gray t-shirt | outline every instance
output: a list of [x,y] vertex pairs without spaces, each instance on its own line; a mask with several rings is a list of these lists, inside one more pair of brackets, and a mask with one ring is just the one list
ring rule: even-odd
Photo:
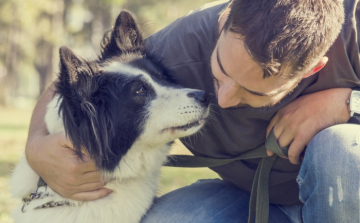
[[[273,115],[280,109],[301,95],[307,94],[331,88],[342,87],[359,88],[359,77],[360,71],[358,37],[356,31],[358,27],[356,14],[360,12],[357,8],[358,0],[345,0],[346,20],[342,31],[338,38],[327,54],[329,62],[321,71],[303,80],[295,90],[278,104],[269,108],[242,108],[224,109],[219,107],[215,98],[211,98],[212,106],[212,117],[203,129],[201,133],[181,140],[192,153],[199,156],[206,156],[220,158],[228,158],[239,155],[260,145],[265,142],[266,129]],[[146,41],[148,52],[157,58],[168,68],[171,75],[179,84],[185,87],[205,90],[214,94],[213,80],[210,67],[210,57],[218,37],[218,21],[220,13],[226,8],[228,1],[210,3],[199,9],[191,12],[187,15],[177,20],[162,30],[149,37]],[[278,158],[273,167],[270,175],[269,188],[270,202],[278,204],[298,204],[299,190],[296,181],[300,165],[293,165],[286,159]],[[224,180],[250,193],[256,169],[260,159],[253,159],[244,161],[238,161],[212,169],[218,173]]]

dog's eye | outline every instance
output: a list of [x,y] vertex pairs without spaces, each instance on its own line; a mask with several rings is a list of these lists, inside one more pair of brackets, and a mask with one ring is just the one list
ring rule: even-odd
[[146,93],[146,90],[144,86],[143,86],[135,92],[137,93],[135,94],[142,94]]

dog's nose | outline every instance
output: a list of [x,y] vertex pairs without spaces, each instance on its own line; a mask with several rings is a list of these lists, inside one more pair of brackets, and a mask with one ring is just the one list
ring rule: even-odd
[[197,101],[203,106],[207,107],[209,104],[209,94],[205,91],[194,91],[187,94],[187,96],[191,98],[193,98]]

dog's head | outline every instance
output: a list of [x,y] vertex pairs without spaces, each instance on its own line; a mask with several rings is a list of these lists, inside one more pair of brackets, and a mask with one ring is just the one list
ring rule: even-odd
[[80,157],[84,151],[94,159],[99,169],[112,172],[118,166],[121,159],[135,143],[143,145],[145,149],[156,148],[177,138],[187,136],[196,132],[203,126],[204,120],[208,114],[209,99],[204,91],[182,88],[171,83],[171,80],[163,67],[145,56],[144,40],[132,16],[124,10],[117,18],[114,28],[106,34],[102,43],[101,55],[98,60],[91,61],[85,60],[74,53],[67,47],[60,47],[60,72],[59,79],[56,85],[56,91],[61,97],[59,113],[64,123],[65,132],[72,142],[75,150]]

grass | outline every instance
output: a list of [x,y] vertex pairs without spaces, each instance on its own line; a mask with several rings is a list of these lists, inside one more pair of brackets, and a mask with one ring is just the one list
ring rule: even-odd
[[[8,181],[12,170],[18,161],[24,150],[32,109],[28,108],[6,108],[0,107],[0,223],[14,223],[10,216],[11,212],[16,206],[20,204],[20,201],[11,197],[10,188]],[[217,174],[208,169],[203,168],[199,169],[163,167],[162,170],[158,195],[164,194],[173,190],[190,184],[194,182],[198,179],[217,178]],[[172,153],[179,154],[188,154],[189,152],[178,142],[173,146]]]
[[17,200],[12,198],[11,199],[10,188],[8,182],[9,176],[16,163],[17,163],[24,149],[31,113],[31,109],[27,109],[5,108],[1,107],[0,110],[0,179],[0,223],[11,223],[13,222],[10,216],[11,211],[21,202]]

